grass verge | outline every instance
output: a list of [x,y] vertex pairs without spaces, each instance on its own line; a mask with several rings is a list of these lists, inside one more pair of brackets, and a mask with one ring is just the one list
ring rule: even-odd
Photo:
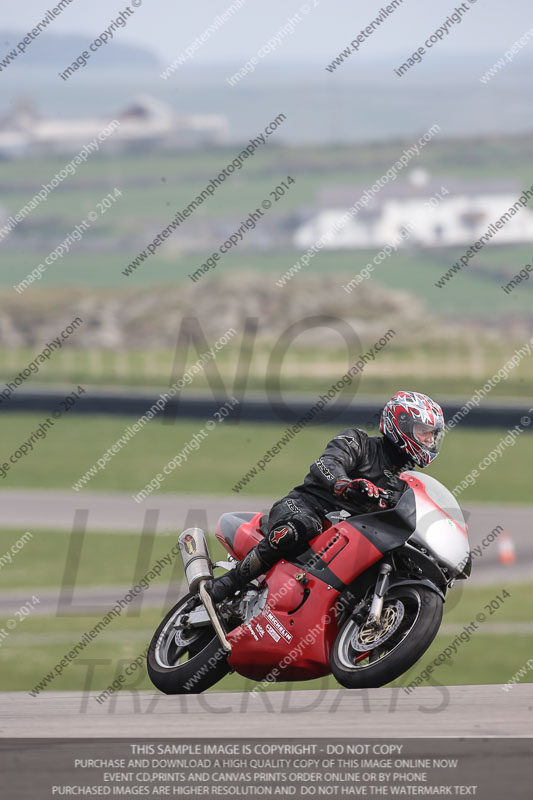
[[[12,465],[4,479],[0,480],[0,489],[21,488],[70,489],[103,455],[135,420],[131,417],[109,417],[98,415],[62,417],[24,458]],[[161,491],[186,494],[211,493],[229,496],[238,483],[281,438],[287,426],[280,424],[232,424],[231,418],[217,425],[161,484]],[[203,420],[156,420],[149,423],[78,492],[81,509],[85,490],[117,490],[136,494],[158,474],[206,424]],[[280,449],[277,455],[234,493],[236,505],[241,494],[269,496],[276,499],[301,482],[310,465],[320,454],[329,440],[339,431],[342,425],[310,425],[302,430]],[[500,447],[500,455],[489,468],[481,468],[479,480],[459,495],[460,502],[531,503],[530,462],[531,433],[526,430],[509,446]],[[459,426],[446,435],[441,455],[427,471],[452,490],[500,443],[508,431],[497,429],[463,429]],[[5,462],[44,420],[42,415],[5,413],[2,417],[2,442]]]

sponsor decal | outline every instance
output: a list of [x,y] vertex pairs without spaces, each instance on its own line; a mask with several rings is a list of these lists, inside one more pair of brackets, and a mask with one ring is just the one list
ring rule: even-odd
[[355,437],[348,436],[342,435],[340,435],[333,438],[338,439],[344,440],[350,443],[351,444],[355,444],[356,440]]
[[334,476],[320,458],[315,463],[318,468],[324,476],[330,480],[335,480]]
[[197,546],[194,537],[189,533],[183,540],[183,544],[186,552],[190,555],[194,554],[197,550]]
[[289,528],[285,527],[273,532],[270,535],[270,541],[273,546],[279,544],[280,540],[284,538],[289,532]]
[[258,641],[259,641],[258,637],[257,637],[256,633],[253,629],[251,625],[252,624],[247,624],[246,627],[250,632],[255,640]]
[[256,632],[260,635],[258,636],[263,637],[265,632],[263,626],[262,628],[261,624],[257,623],[256,626]]
[[282,624],[272,612],[268,606],[266,606],[263,615],[271,624],[278,632],[287,642],[292,642],[293,637]]
[[273,639],[274,641],[279,642],[281,638],[279,634],[273,629],[271,625],[267,624],[266,626],[266,630]]

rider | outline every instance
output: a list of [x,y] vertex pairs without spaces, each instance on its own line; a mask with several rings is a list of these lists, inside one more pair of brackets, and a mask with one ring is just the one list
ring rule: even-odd
[[384,437],[370,436],[363,430],[356,428],[346,428],[330,441],[322,454],[312,465],[302,484],[272,506],[268,520],[268,534],[260,543],[250,550],[243,560],[225,574],[207,583],[206,588],[215,603],[227,599],[253,579],[266,572],[281,558],[293,558],[307,549],[309,541],[322,531],[322,522],[328,512],[344,509],[353,514],[364,513],[387,506],[389,497],[395,503],[408,485],[398,477],[400,473],[417,465],[426,468],[438,454],[444,433],[444,420],[441,407],[423,393],[399,391],[386,404],[381,413],[380,430]]

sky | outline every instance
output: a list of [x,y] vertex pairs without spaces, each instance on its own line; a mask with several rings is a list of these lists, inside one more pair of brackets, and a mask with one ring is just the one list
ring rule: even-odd
[[[195,64],[201,66],[223,61],[246,61],[302,7],[303,0],[176,0],[129,0],[140,4],[126,26],[116,33],[123,42],[143,45],[156,52],[163,64],[171,61],[211,24],[214,18],[235,2],[243,5],[194,55]],[[277,60],[331,60],[378,14],[388,0],[357,3],[353,0],[307,0],[308,13],[300,13],[302,19],[291,36],[285,38],[277,53]],[[441,46],[449,54],[502,53],[517,39],[533,26],[530,0],[468,0],[464,2],[470,7],[463,24],[455,25]],[[361,59],[407,56],[449,16],[460,3],[455,0],[405,0],[360,50]],[[53,31],[86,34],[89,41],[106,28],[126,6],[125,0],[74,0],[53,23]],[[53,0],[2,0],[3,30],[31,30],[55,4]]]
[[[533,105],[530,101],[530,72],[533,67],[533,19],[529,0],[382,0],[196,0],[128,0],[88,0],[73,0],[45,29],[34,53],[49,40],[52,57],[47,69],[31,69],[31,48],[0,71],[0,113],[6,113],[22,96],[31,98],[42,112],[51,116],[109,115],[140,94],[148,94],[185,113],[217,113],[228,119],[231,136],[252,136],[268,114],[291,109],[291,122],[284,128],[284,137],[295,141],[368,140],[411,135],[425,130],[438,119],[448,136],[530,131],[533,126]],[[22,36],[40,22],[59,0],[2,0],[0,65]],[[57,77],[128,7],[133,12],[105,47],[98,50],[68,83]],[[461,5],[467,9],[460,24],[449,25],[447,34],[404,76],[395,72]],[[393,1],[399,5],[338,69],[326,71],[331,62]],[[513,60],[486,86],[479,79],[518,39],[531,30],[531,37]],[[120,55],[118,44],[141,46],[157,57],[158,63],[139,63],[137,70]],[[228,81],[277,36],[278,42],[238,84]],[[58,52],[52,33],[81,35],[83,42],[65,43],[65,52]],[[179,68],[168,69],[203,33],[206,39]],[[208,32],[218,16],[233,7],[227,22]]]

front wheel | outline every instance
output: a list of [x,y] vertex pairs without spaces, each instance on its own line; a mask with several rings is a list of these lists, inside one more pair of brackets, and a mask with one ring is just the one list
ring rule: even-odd
[[[153,685],[165,694],[194,694],[202,692],[214,685],[229,672],[230,668],[227,662],[227,653],[222,646],[212,626],[198,627],[189,626],[187,622],[187,612],[191,610],[190,605],[202,606],[197,595],[189,594],[183,598],[170,610],[161,623],[152,638],[147,656],[147,670]],[[197,599],[197,604],[190,602],[193,598]]]
[[349,618],[339,632],[331,653],[330,661],[332,673],[340,684],[347,688],[376,688],[391,682],[409,669],[430,646],[440,627],[443,611],[443,600],[439,595],[422,585],[406,585],[391,588],[385,596],[379,627]]

